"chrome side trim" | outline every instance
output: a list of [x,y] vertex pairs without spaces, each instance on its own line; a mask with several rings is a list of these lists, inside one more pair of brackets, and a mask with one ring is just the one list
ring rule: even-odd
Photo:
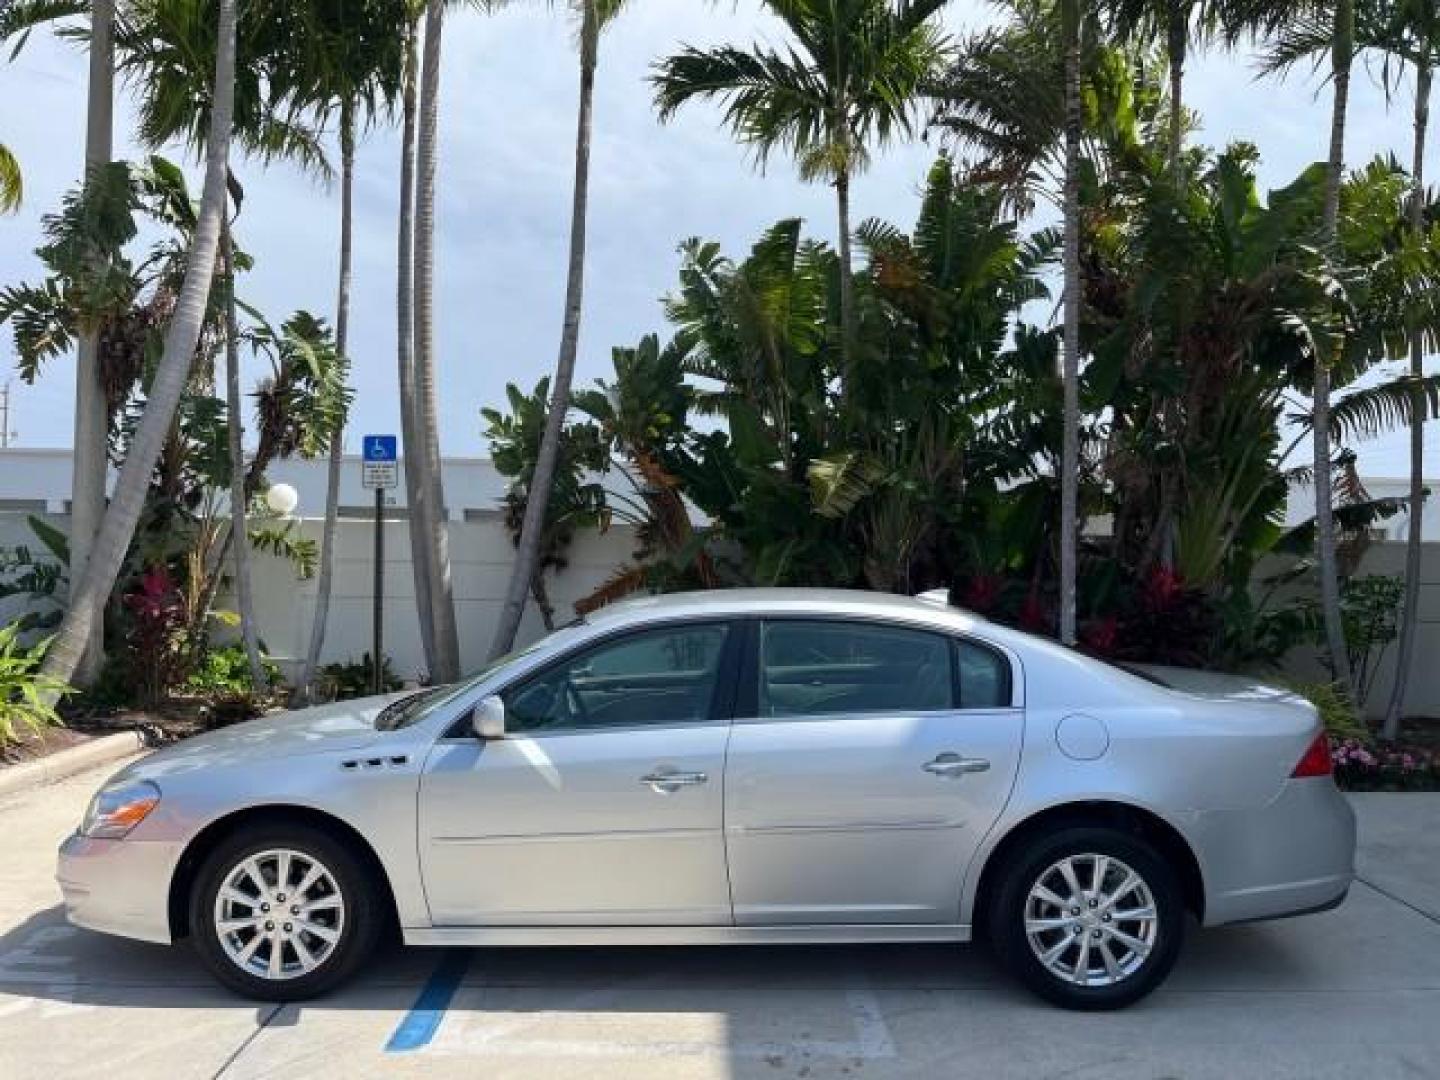
[[467,846],[500,845],[593,842],[639,841],[660,839],[675,840],[701,840],[715,836],[713,830],[695,829],[648,829],[644,830],[617,830],[601,832],[576,832],[533,834],[502,834],[467,836],[437,836],[430,839],[431,844],[449,846],[458,845]]
[[739,835],[851,833],[862,833],[876,831],[930,831],[963,828],[966,823],[965,819],[922,819],[911,821],[844,822],[826,823],[784,823],[749,825],[730,825],[725,828],[726,835]]
[[833,925],[754,926],[514,927],[471,927],[403,928],[404,944],[412,946],[472,947],[676,946],[731,945],[841,944],[936,942],[961,943],[971,941],[971,926],[954,924],[896,925]]

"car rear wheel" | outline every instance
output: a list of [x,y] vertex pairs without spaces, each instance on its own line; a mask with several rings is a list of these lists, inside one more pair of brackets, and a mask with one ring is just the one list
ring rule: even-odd
[[208,968],[223,984],[246,996],[267,1001],[300,1001],[323,993],[350,977],[375,947],[383,916],[367,869],[348,847],[321,831],[307,827],[266,826],[237,833],[213,850],[198,873],[190,904],[191,937]]
[[993,942],[1005,966],[1028,987],[1047,1000],[1069,1009],[1098,1010],[1124,1007],[1147,995],[1166,978],[1177,958],[1184,930],[1184,904],[1175,874],[1161,856],[1141,838],[1109,828],[1076,827],[1043,837],[1018,852],[1006,866],[988,918]]

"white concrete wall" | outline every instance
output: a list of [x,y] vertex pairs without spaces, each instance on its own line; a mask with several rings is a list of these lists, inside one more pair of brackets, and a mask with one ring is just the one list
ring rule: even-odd
[[[484,664],[509,577],[514,548],[501,522],[497,521],[450,521],[450,553],[463,670],[470,671]],[[373,525],[367,521],[346,519],[339,523],[336,570],[324,652],[325,660],[357,659],[371,647],[373,620]],[[298,582],[288,564],[266,557],[259,560],[255,571],[257,620],[271,654],[284,659],[303,659],[313,619],[317,582]],[[393,658],[397,675],[408,680],[424,670],[415,599],[407,522],[396,520],[385,524],[385,653]],[[570,549],[567,569],[548,578],[549,591],[560,625],[574,618],[573,603],[593,590],[629,559],[635,545],[633,530],[616,528],[605,534],[581,532]],[[544,633],[539,614],[532,603],[527,607],[518,642],[527,643]],[[317,539],[321,523],[307,521],[302,528]]]
[[[1422,561],[1418,632],[1404,709],[1407,714],[1440,717],[1440,542],[1422,544]],[[1387,541],[1371,544],[1363,556],[1358,574],[1365,575],[1403,576],[1406,551],[1405,544]],[[1398,640],[1388,648],[1377,671],[1366,709],[1371,716],[1383,716],[1393,689]],[[1299,679],[1321,681],[1328,678],[1312,647],[1296,651],[1286,659],[1285,668],[1288,674]],[[1273,564],[1260,568],[1263,575],[1274,571]]]
[[[449,522],[453,583],[464,670],[473,670],[484,663],[507,583],[514,548],[499,519]],[[322,658],[325,662],[359,659],[371,646],[374,527],[369,520],[341,519],[338,528],[336,572]],[[302,660],[307,648],[317,588],[317,581],[300,582],[288,562],[258,555],[254,573],[257,621],[268,651],[282,662]],[[415,604],[407,522],[401,519],[386,522],[384,647],[400,677],[410,680],[425,669]],[[617,527],[604,534],[585,532],[576,536],[566,569],[547,580],[558,623],[574,618],[573,603],[593,590],[630,559],[635,543],[633,529]],[[0,547],[28,546],[38,555],[45,555],[22,512],[0,512]],[[518,641],[527,644],[544,631],[534,603],[528,605]],[[0,599],[0,625],[18,616],[24,608],[20,598]],[[300,528],[318,540],[322,522],[304,521]],[[46,519],[64,531],[69,527],[65,517],[51,514]]]

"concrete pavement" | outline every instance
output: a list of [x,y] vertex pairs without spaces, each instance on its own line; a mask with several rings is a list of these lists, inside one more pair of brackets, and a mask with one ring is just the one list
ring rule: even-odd
[[974,1077],[1183,1078],[1440,1077],[1440,795],[1360,796],[1362,882],[1340,910],[1310,918],[1193,934],[1174,976],[1156,995],[1126,1013],[1074,1015],[1043,1006],[1008,984],[978,948],[929,947],[489,951],[390,950],[352,988],[318,1003],[280,1008],[241,1001],[214,987],[188,952],[106,938],[67,927],[52,878],[54,848],[74,826],[102,770],[0,804],[0,1078],[86,1077],[245,1078],[395,1075],[523,1078]]

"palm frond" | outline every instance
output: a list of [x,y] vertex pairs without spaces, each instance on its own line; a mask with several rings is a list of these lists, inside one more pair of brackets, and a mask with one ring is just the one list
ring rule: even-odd
[[24,189],[23,177],[18,160],[10,149],[0,143],[0,214],[12,212],[18,209],[23,201]]
[[1409,426],[1417,416],[1424,420],[1440,419],[1440,374],[1418,377],[1406,374],[1379,385],[1347,393],[1331,404],[1330,425],[1333,439],[1340,440],[1374,438],[1386,432]]

